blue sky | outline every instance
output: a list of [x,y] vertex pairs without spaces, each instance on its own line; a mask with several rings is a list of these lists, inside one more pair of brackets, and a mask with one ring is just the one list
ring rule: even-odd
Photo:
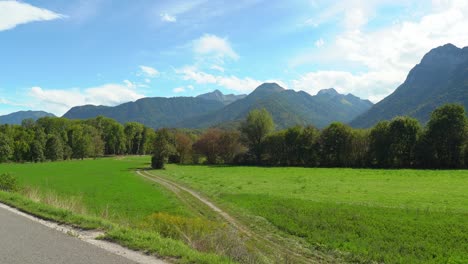
[[0,0],[0,114],[29,109],[50,111],[60,116],[72,106],[87,104],[115,105],[147,96],[190,96],[218,89],[227,93],[248,93],[264,81],[275,81],[289,89],[302,90],[314,94],[321,89],[332,87],[343,93],[351,93],[376,102],[392,92],[405,78],[407,73],[430,49],[450,42],[460,47],[468,46],[468,2],[460,0],[409,1],[392,0],[342,1],[299,0],[177,1],[69,0],[30,0],[20,1]]

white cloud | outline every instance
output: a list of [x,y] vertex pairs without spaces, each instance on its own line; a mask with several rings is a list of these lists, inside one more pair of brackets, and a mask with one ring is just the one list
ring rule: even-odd
[[226,70],[222,67],[218,65],[212,65],[210,68],[210,69],[215,70],[221,72],[225,73],[223,72]]
[[185,88],[183,87],[176,87],[178,88],[174,88],[173,91],[175,93],[180,93],[185,92]]
[[323,47],[325,43],[323,39],[322,38],[318,39],[315,43],[315,45],[318,49],[319,48]]
[[229,42],[226,38],[221,38],[215,35],[206,34],[201,37],[193,41],[193,48],[195,53],[199,55],[205,55],[212,56],[219,59],[229,58],[234,60],[238,60],[239,56],[232,48]]
[[32,87],[29,94],[33,99],[35,108],[51,112],[58,115],[62,115],[72,107],[75,106],[88,104],[99,105],[114,106],[125,102],[132,101],[142,98],[144,95],[138,93],[133,87],[130,87],[126,81],[125,85],[121,84],[109,84],[83,89],[44,89],[40,87]]
[[144,75],[149,78],[154,78],[159,76],[160,74],[158,70],[152,67],[148,66],[140,65],[139,67],[143,75]]
[[0,1],[0,31],[12,29],[19,25],[37,21],[46,21],[64,18],[65,16],[46,9],[41,8],[25,3],[17,1],[12,1],[9,0],[5,1]]
[[324,88],[335,87],[342,92],[350,92],[361,97],[370,99],[376,102],[389,94],[402,83],[410,70],[420,61],[424,54],[433,48],[448,43],[452,43],[460,47],[468,46],[468,2],[461,0],[435,0],[431,11],[425,15],[413,21],[405,21],[370,31],[363,29],[369,19],[363,14],[368,14],[372,11],[358,12],[350,11],[349,15],[344,18],[344,31],[336,36],[334,43],[328,43],[326,47],[315,53],[303,54],[292,60],[291,65],[295,66],[306,63],[312,63],[319,60],[339,65],[346,65],[358,71],[319,71],[307,73],[292,82],[294,89],[302,89],[313,93]]
[[129,88],[135,89],[137,86],[137,85],[128,80],[124,80],[124,84]]
[[194,90],[195,89],[193,85],[188,85],[187,88],[191,90]]
[[167,13],[161,13],[160,15],[161,21],[166,22],[168,22],[173,23],[177,21],[177,18],[176,17],[171,15]]
[[233,75],[229,76],[217,76],[207,73],[200,71],[195,67],[188,66],[181,69],[176,69],[176,73],[181,75],[183,80],[187,80],[194,81],[199,84],[214,84],[232,90],[240,92],[249,92],[253,90],[263,82],[248,77],[246,78],[239,78]]

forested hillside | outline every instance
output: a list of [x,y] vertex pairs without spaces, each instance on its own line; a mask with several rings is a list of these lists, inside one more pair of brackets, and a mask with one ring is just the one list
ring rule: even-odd
[[375,105],[368,111],[351,122],[351,125],[355,127],[370,127],[379,121],[384,120],[389,120],[396,116],[403,115],[407,115],[415,118],[424,123],[428,121],[431,112],[439,106],[448,103],[457,103],[462,104],[466,109],[468,106],[468,47],[461,49],[451,44],[448,44],[432,50],[424,56],[420,63],[413,68],[408,75],[404,83],[400,86],[390,95]]
[[287,90],[275,83],[265,83],[260,86],[245,98],[228,105],[222,109],[202,116],[185,120],[178,124],[178,127],[186,127],[197,128],[208,127],[220,124],[239,121],[245,118],[248,112],[254,109],[259,109],[264,108],[271,113],[278,128],[284,128],[296,125],[312,125],[321,128],[335,121],[342,122],[348,122],[371,107],[372,103],[367,100],[363,100],[350,94],[346,95],[339,94],[333,89],[324,90],[313,96],[303,91],[297,92],[293,90]]
[[71,119],[83,119],[94,118],[101,115],[114,119],[121,123],[132,122],[138,122],[152,128],[173,127],[183,120],[189,119],[194,117],[221,109],[225,104],[219,101],[200,98],[188,97],[178,97],[170,98],[157,97],[153,98],[145,98],[132,102],[125,103],[114,107],[89,105],[73,107],[63,117]]

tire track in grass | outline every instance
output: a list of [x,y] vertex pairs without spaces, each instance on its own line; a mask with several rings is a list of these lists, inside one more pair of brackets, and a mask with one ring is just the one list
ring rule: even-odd
[[195,191],[172,181],[153,174],[147,171],[137,170],[136,173],[144,178],[157,183],[163,186],[174,193],[179,196],[180,191],[186,192],[198,201],[205,205],[234,227],[234,228],[248,237],[258,241],[266,242],[273,250],[286,253],[286,254],[295,258],[293,263],[323,263],[336,262],[321,255],[315,255],[316,259],[312,259],[289,249],[259,234],[255,234],[250,230],[239,222],[233,217],[210,201]]

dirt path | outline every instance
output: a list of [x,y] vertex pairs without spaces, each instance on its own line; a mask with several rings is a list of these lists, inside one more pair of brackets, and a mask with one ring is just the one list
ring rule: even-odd
[[173,182],[157,176],[145,171],[136,171],[139,175],[147,179],[158,183],[164,186],[168,189],[176,193],[180,190],[182,190],[188,193],[192,196],[215,212],[223,218],[230,224],[243,233],[249,236],[252,236],[251,232],[247,228],[243,226],[227,213],[218,207],[207,199],[203,197],[199,194],[192,190]]
[[265,236],[260,235],[253,232],[248,228],[240,223],[228,213],[217,206],[208,199],[195,191],[181,185],[177,183],[146,171],[137,170],[136,173],[141,176],[149,180],[157,183],[165,187],[169,190],[173,192],[179,197],[181,191],[185,192],[189,194],[198,201],[205,205],[221,217],[227,222],[233,226],[236,230],[257,241],[261,241],[273,249],[278,252],[282,252],[289,256],[293,256],[293,261],[290,263],[324,263],[335,262],[322,255],[318,255],[307,257],[287,248],[273,240],[269,239]]

